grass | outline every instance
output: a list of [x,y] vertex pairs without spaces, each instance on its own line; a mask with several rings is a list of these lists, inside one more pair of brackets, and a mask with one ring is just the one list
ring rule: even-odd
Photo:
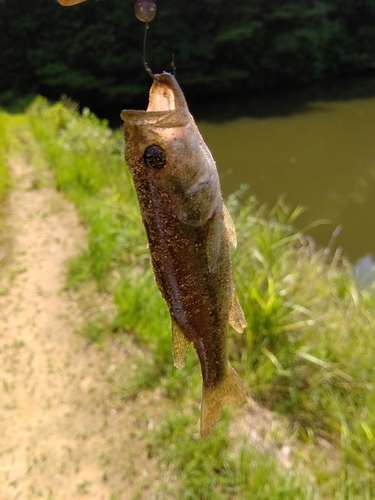
[[299,499],[307,500],[313,497],[306,477],[295,469],[289,470],[279,464],[276,458],[247,444],[246,441],[239,441],[234,454],[231,441],[228,435],[228,412],[222,418],[215,433],[215,440],[201,440],[197,432],[192,436],[188,436],[187,429],[197,429],[197,421],[200,413],[197,408],[193,415],[185,412],[168,418],[154,436],[150,448],[150,453],[162,460],[168,471],[173,473],[173,477],[178,478],[178,482],[172,480],[167,486],[168,498],[176,498],[180,496],[185,499],[194,500],[225,499],[229,498],[266,500],[271,499]]
[[5,220],[6,208],[6,199],[11,183],[10,174],[7,163],[7,156],[9,145],[9,132],[8,128],[9,124],[9,116],[7,113],[0,111],[0,266],[7,253],[7,244]]
[[[110,130],[105,121],[101,121],[87,111],[81,117],[77,114],[72,103],[66,102],[50,106],[46,100],[40,97],[30,107],[29,116],[35,136],[43,146],[46,159],[52,167],[57,188],[65,193],[77,206],[81,216],[88,229],[88,252],[81,256],[81,262],[85,261],[83,275],[93,276],[103,288],[108,284],[112,276],[112,272],[130,264],[133,268],[139,260],[146,259],[147,252],[143,230],[129,173],[123,167],[122,151],[123,147],[121,135]],[[77,274],[83,274],[77,264],[72,264],[70,279],[77,279]]]
[[6,155],[8,143],[7,130],[7,114],[0,111],[0,203],[4,200],[6,193],[10,186],[10,176],[9,171],[7,166]]
[[[375,497],[375,341],[375,297],[373,288],[362,289],[356,281],[351,265],[338,254],[331,255],[329,249],[318,249],[306,234],[294,231],[293,224],[301,209],[290,211],[281,201],[271,210],[257,204],[245,188],[229,199],[227,205],[234,218],[239,242],[233,257],[236,288],[249,325],[242,335],[230,331],[229,348],[231,361],[256,400],[286,423],[284,439],[288,439],[288,431],[297,440],[289,466],[276,461],[274,450],[258,450],[254,445],[230,438],[228,419],[224,418],[209,440],[203,442],[195,437],[200,393],[200,376],[195,355],[190,351],[185,370],[177,371],[172,366],[170,328],[167,309],[156,288],[150,267],[145,236],[131,179],[124,163],[122,133],[111,130],[87,110],[80,114],[70,102],[51,104],[39,97],[27,112],[34,133],[54,174],[56,187],[75,203],[88,231],[88,249],[71,263],[68,278],[70,286],[78,287],[84,280],[95,279],[99,288],[113,294],[118,311],[111,330],[119,332],[131,332],[141,345],[152,352],[153,362],[139,367],[131,390],[118,387],[118,392],[124,399],[132,396],[131,392],[161,387],[173,401],[176,409],[157,430],[149,433],[150,453],[158,457],[166,477],[164,486],[170,498],[217,498],[294,499],[298,498],[359,499]],[[101,339],[100,332],[94,329],[92,341]]]
[[327,420],[327,405],[331,406],[328,415],[336,414],[336,403],[332,403],[332,398],[350,401],[355,393],[355,400],[363,400],[374,380],[371,358],[365,351],[373,349],[374,313],[374,295],[372,290],[361,290],[356,282],[350,265],[344,259],[327,256],[324,250],[316,250],[306,236],[294,232],[292,224],[297,212],[288,215],[288,210],[280,206],[269,216],[251,198],[240,205],[236,199],[230,200],[229,204],[239,223],[239,248],[251,250],[248,252],[237,252],[234,256],[235,279],[249,325],[245,335],[236,338],[234,355],[246,369],[244,375],[248,384],[262,401],[280,411],[288,413],[307,430],[311,429],[324,433],[334,434],[339,423]]

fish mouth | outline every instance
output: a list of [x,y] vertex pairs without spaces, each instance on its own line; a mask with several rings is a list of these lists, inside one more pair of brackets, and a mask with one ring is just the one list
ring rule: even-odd
[[146,111],[142,110],[122,110],[121,117],[126,124],[130,119],[133,123],[139,120],[144,122],[145,120],[149,123],[157,123],[161,124],[160,120],[163,122],[165,127],[178,126],[188,120],[189,114],[188,107],[182,91],[175,77],[169,73],[164,72],[156,75],[150,90],[148,107]]
[[146,111],[149,112],[158,112],[173,111],[184,104],[181,99],[185,100],[174,76],[168,73],[164,73],[157,75],[156,74],[154,82],[150,90],[148,107]]

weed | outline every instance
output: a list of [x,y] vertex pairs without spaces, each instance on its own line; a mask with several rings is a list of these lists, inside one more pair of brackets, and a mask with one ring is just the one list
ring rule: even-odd
[[185,429],[195,427],[198,417],[198,412],[190,414],[180,412],[177,416],[167,419],[160,428],[151,438],[153,443],[150,447],[150,454],[156,456],[166,464],[168,474],[179,478],[179,482],[170,484],[168,493],[170,498],[182,497],[193,500],[204,500],[214,498],[222,499],[235,498],[243,499],[248,498],[263,500],[276,499],[305,499],[313,498],[308,486],[308,481],[294,470],[284,470],[270,454],[258,451],[244,442],[234,456],[228,453],[231,448],[227,435],[227,411],[210,439],[202,442],[197,433],[192,437]]
[[77,486],[77,493],[81,495],[89,493],[92,482],[88,480],[84,480],[79,484]]
[[66,287],[76,289],[82,284],[92,279],[92,274],[91,272],[89,252],[86,251],[73,258],[68,261],[67,266],[67,270]]
[[[76,203],[82,218],[88,227],[88,249],[86,267],[101,286],[105,287],[115,265],[128,265],[130,256],[132,264],[146,255],[145,238],[138,211],[136,198],[131,182],[130,175],[124,167],[122,138],[120,134],[109,130],[105,121],[101,121],[91,114],[79,115],[75,110],[59,103],[51,107],[44,98],[38,98],[29,108],[29,116],[36,138],[43,143],[46,157],[53,170],[57,188],[65,192],[68,197]],[[80,278],[86,276],[88,272],[84,272]]]
[[9,171],[7,165],[7,161],[6,157],[9,144],[8,127],[8,115],[5,113],[0,111],[0,204],[4,199],[5,195],[10,186],[10,176]]
[[110,454],[107,452],[102,452],[99,457],[100,465],[103,469],[104,468],[109,465],[111,461]]
[[7,163],[7,154],[9,145],[8,116],[7,114],[0,111],[0,265],[5,259],[7,253],[6,243],[6,237],[5,235],[6,229],[4,220],[6,211],[6,197],[11,184],[10,174]]

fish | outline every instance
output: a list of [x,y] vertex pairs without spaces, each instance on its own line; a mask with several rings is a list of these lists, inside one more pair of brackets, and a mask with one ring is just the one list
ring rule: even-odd
[[219,177],[215,162],[199,131],[189,110],[183,93],[174,75],[165,72],[155,75],[150,91],[147,110],[125,110],[120,113],[124,124],[125,146],[125,159],[133,180],[148,241],[148,245],[156,283],[168,307],[171,318],[172,342],[174,366],[179,369],[184,367],[189,345],[193,344],[199,360],[202,377],[202,394],[200,428],[201,438],[206,438],[214,428],[225,406],[244,403],[247,399],[245,390],[239,376],[228,361],[227,350],[228,323],[238,332],[242,332],[247,324],[234,288],[229,244],[236,246],[236,234],[234,224],[222,198]]

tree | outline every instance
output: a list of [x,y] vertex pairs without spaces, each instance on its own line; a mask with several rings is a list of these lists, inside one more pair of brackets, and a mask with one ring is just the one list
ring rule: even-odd
[[[174,54],[179,80],[189,97],[211,95],[225,92],[246,91],[267,87],[272,88],[309,82],[334,76],[373,70],[375,66],[375,0],[235,0],[200,0],[185,2],[170,0],[158,0],[158,12],[148,31],[147,60],[154,71],[170,70],[170,63]],[[136,20],[133,10],[134,0],[93,0],[65,9],[52,0],[0,0],[0,53],[2,64],[0,84],[0,95],[13,94],[42,93],[55,100],[63,92],[94,107],[116,104],[116,108],[137,103],[137,99],[147,95],[150,82],[142,63],[142,45],[144,24]]]

